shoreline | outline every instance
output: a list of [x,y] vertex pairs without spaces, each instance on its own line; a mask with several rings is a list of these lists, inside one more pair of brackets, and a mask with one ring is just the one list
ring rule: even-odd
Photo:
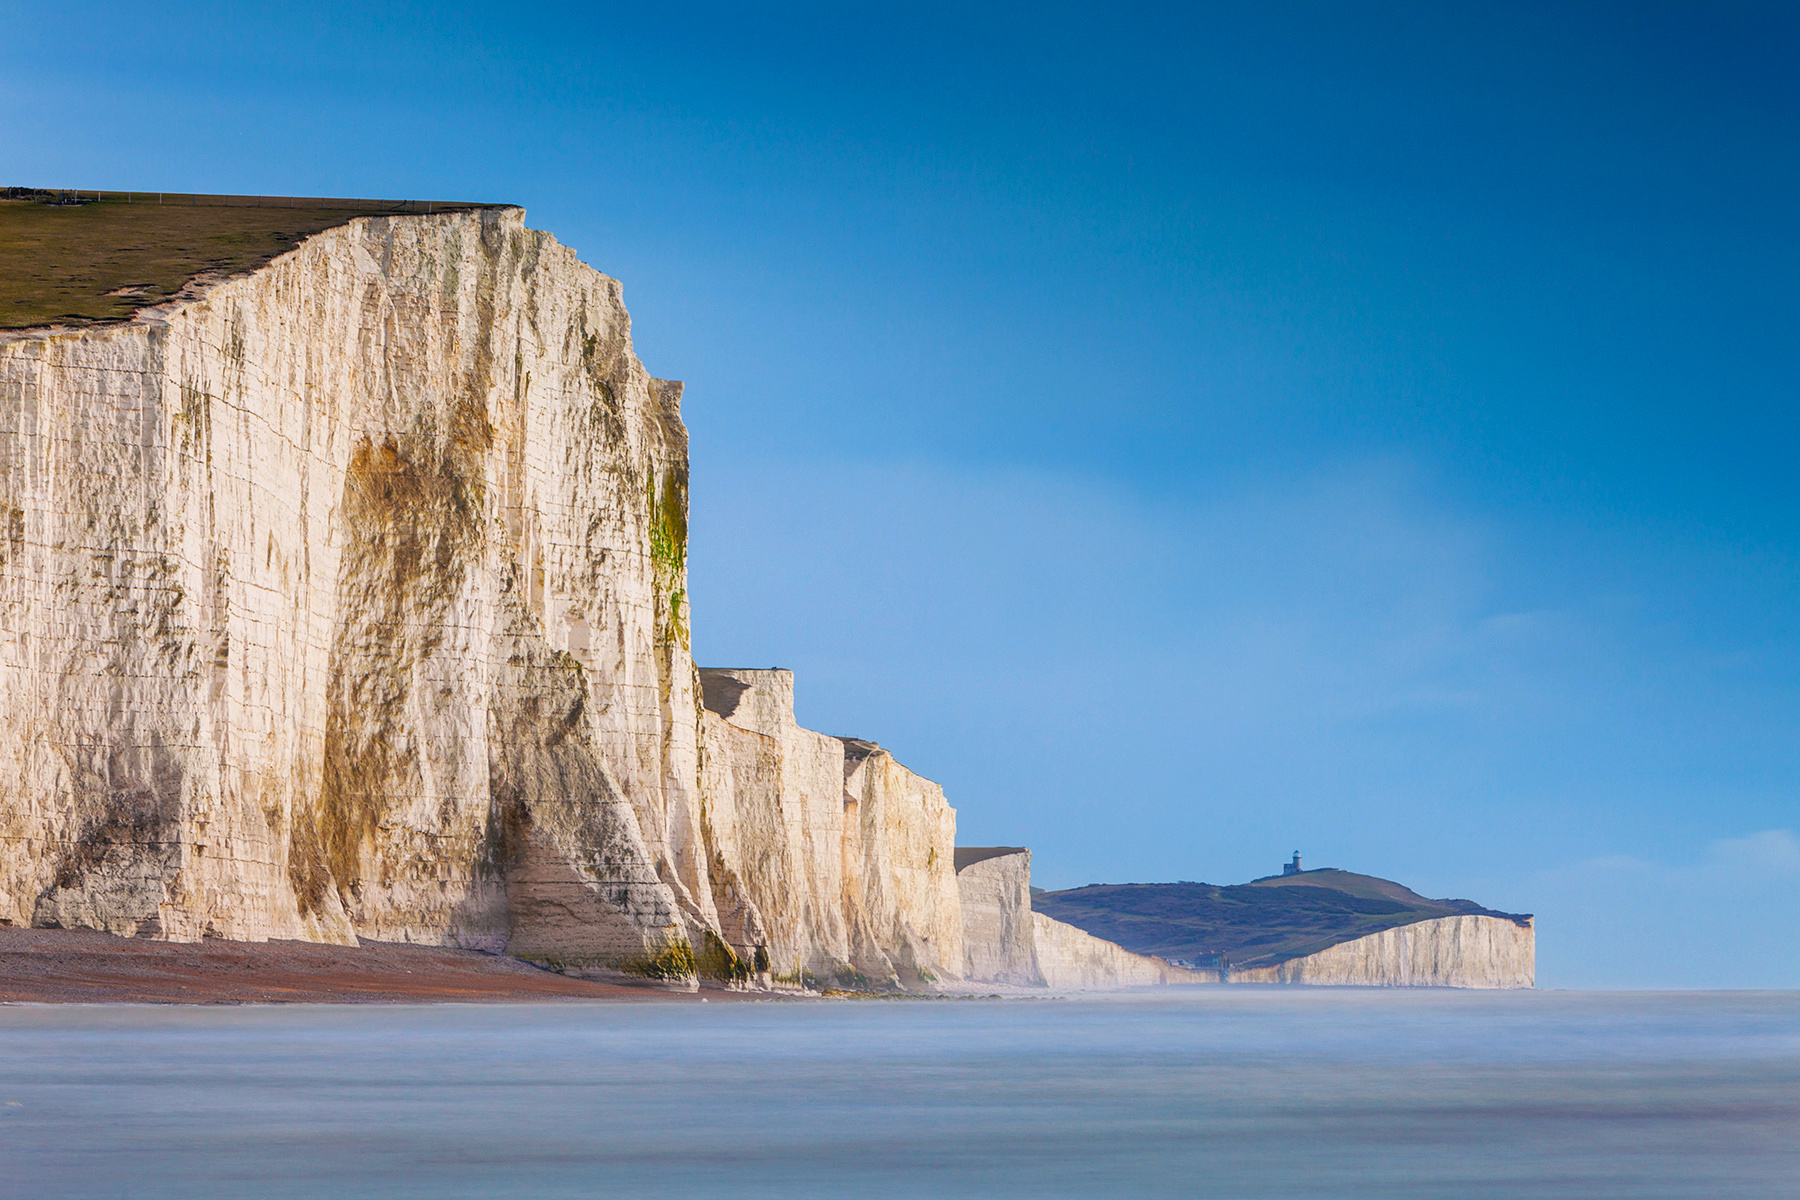
[[0,1004],[40,1003],[239,1004],[300,1003],[393,1004],[432,1003],[510,1003],[573,1000],[650,1003],[789,999],[782,993],[753,993],[707,988],[698,992],[565,976],[512,958],[477,951],[368,941],[354,947],[294,941],[240,942],[217,939],[185,943],[129,938],[97,931],[0,927]]

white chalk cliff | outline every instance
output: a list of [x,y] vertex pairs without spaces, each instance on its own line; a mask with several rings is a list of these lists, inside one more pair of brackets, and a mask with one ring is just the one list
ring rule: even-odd
[[938,785],[909,771],[873,742],[828,736],[798,727],[793,710],[793,674],[787,670],[703,669],[705,784],[709,837],[763,918],[767,951],[776,973],[848,984],[914,987],[960,976],[964,954],[962,918],[954,868],[955,815]]
[[968,980],[1069,991],[1114,989],[1157,985],[1218,982],[1217,972],[1186,970],[1153,955],[1139,954],[1032,910],[1030,891],[1030,851],[1021,847],[958,848],[956,862],[963,920],[964,974]]
[[349,220],[248,274],[192,287],[186,297],[107,328],[0,333],[0,923],[91,928],[172,939],[384,939],[498,949],[572,970],[609,970],[682,980],[851,971],[888,984],[959,974],[963,959],[953,871],[954,815],[939,791],[874,747],[810,734],[792,724],[791,683],[743,672],[751,704],[709,713],[688,648],[686,445],[678,385],[650,378],[634,354],[620,287],[508,208]]
[[[177,298],[112,325],[0,331],[0,925],[91,928],[147,938],[413,942],[501,951],[571,972],[767,986],[777,982],[926,989],[960,978],[1073,989],[1202,979],[1030,911],[1028,853],[958,863],[955,814],[937,785],[910,772],[874,743],[799,728],[788,671],[697,669],[688,651],[687,447],[679,384],[653,379],[635,356],[620,287],[509,207],[347,219],[244,275],[193,281]],[[1298,981],[1477,979],[1475,932],[1429,943],[1404,928],[1394,945],[1335,947],[1288,971]]]
[[1532,988],[1535,984],[1535,931],[1531,921],[1479,915],[1461,915],[1416,922],[1337,944],[1315,953],[1263,968],[1229,971],[1230,982],[1370,986],[1426,986],[1492,989]]

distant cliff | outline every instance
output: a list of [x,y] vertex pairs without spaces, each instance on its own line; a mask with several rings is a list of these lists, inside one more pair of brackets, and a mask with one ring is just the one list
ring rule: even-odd
[[1529,915],[1496,912],[1466,900],[1432,900],[1389,880],[1328,868],[1267,877],[1245,885],[1222,886],[1199,883],[1099,885],[1035,896],[1035,909],[1135,951],[1220,968],[1231,982],[1337,983],[1482,987],[1530,987],[1534,979],[1534,924]]
[[1426,920],[1339,943],[1318,952],[1268,967],[1230,970],[1230,982],[1376,986],[1431,986],[1492,989],[1531,988],[1535,982],[1535,939],[1531,923],[1483,916],[1457,916]]
[[963,848],[956,850],[957,881],[960,888],[966,958],[965,975],[970,980],[1063,990],[1101,990],[1158,985],[1218,982],[1218,972],[1185,970],[1155,956],[1138,954],[1032,909],[1029,850],[1019,847]]

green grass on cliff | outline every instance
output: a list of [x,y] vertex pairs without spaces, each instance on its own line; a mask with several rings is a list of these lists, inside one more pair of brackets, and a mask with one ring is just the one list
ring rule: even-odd
[[1312,954],[1336,944],[1416,922],[1457,915],[1485,915],[1526,922],[1527,916],[1496,912],[1466,900],[1428,900],[1395,882],[1334,869],[1319,869],[1232,886],[1197,883],[1094,885],[1065,891],[1033,893],[1033,909],[1137,952],[1197,962],[1222,954],[1235,969],[1264,967]]
[[108,192],[58,192],[10,187],[0,191],[0,330],[50,325],[87,326],[127,320],[136,312],[169,299],[194,277],[208,273],[234,274],[256,269],[317,233],[360,216],[456,210],[482,206],[455,203]]

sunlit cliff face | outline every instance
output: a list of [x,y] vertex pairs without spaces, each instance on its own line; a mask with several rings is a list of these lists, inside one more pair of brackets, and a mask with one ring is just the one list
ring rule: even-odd
[[[672,981],[855,969],[889,984],[958,973],[962,957],[950,866],[955,818],[937,790],[900,787],[874,827],[845,821],[845,744],[816,734],[821,794],[801,796],[799,730],[774,732],[776,774],[737,826],[728,721],[705,713],[688,651],[686,445],[677,385],[651,379],[633,353],[620,287],[508,209],[347,220],[261,267],[106,328],[8,333],[0,343],[4,640],[0,820],[14,850],[0,862],[0,917],[14,924],[83,926],[164,938],[375,938],[509,949],[564,969],[626,971]],[[945,862],[936,885],[894,887],[889,855]],[[792,888],[771,888],[758,869],[792,861]]]

